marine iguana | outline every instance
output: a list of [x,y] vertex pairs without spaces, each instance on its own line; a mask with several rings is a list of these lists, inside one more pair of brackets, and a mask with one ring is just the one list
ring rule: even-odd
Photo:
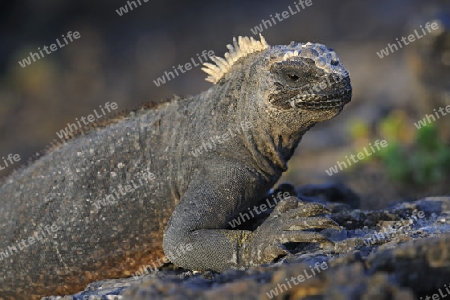
[[[201,94],[130,112],[109,122],[106,126],[92,128],[52,149],[32,164],[8,177],[0,188],[1,205],[0,212],[0,298],[5,299],[33,299],[47,295],[72,293],[83,289],[87,283],[102,279],[128,276],[144,265],[149,265],[166,254],[174,264],[188,269],[221,271],[231,268],[241,268],[270,262],[275,258],[286,253],[283,244],[290,242],[312,242],[324,245],[331,242],[319,233],[301,229],[337,227],[336,223],[327,217],[317,216],[327,210],[320,204],[304,203],[293,197],[280,201],[266,221],[254,231],[226,229],[229,221],[261,199],[287,169],[287,163],[304,134],[316,123],[336,116],[351,99],[351,86],[348,74],[333,50],[321,44],[292,42],[288,45],[270,46],[261,35],[260,41],[246,37],[235,38],[224,58],[213,57],[214,64],[206,63],[204,68],[214,85]],[[205,138],[219,136],[224,141],[194,158],[190,151],[201,145]],[[230,128],[238,128],[244,121],[253,125],[226,139],[225,135]],[[305,85],[323,83],[320,90],[313,94],[303,91]],[[179,256],[177,250],[188,244],[192,248]],[[31,240],[41,234],[40,242]],[[105,205],[97,205],[102,198]]]

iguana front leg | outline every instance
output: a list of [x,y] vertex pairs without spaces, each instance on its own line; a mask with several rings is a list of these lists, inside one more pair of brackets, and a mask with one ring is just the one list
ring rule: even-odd
[[258,265],[264,263],[269,263],[281,255],[288,254],[283,244],[291,242],[309,242],[318,243],[322,246],[335,244],[319,233],[301,230],[314,228],[319,229],[331,228],[340,229],[339,225],[331,219],[317,215],[330,212],[322,205],[317,203],[305,203],[294,197],[281,200],[270,215],[255,231],[248,235],[243,247],[245,250],[241,252],[241,260],[247,265]]
[[[213,169],[215,174],[204,173],[196,176],[176,207],[168,224],[164,235],[163,246],[165,253],[174,264],[190,269],[222,271],[231,268],[238,268],[270,262],[281,254],[286,253],[282,244],[290,242],[303,242],[332,243],[319,233],[302,231],[301,229],[338,227],[334,221],[324,217],[311,217],[326,212],[326,208],[319,204],[304,204],[293,197],[279,202],[274,210],[267,220],[253,232],[242,230],[226,230],[228,222],[251,203],[252,197],[258,196],[256,192],[263,185],[260,179],[249,171],[230,167],[223,166]],[[177,256],[179,248],[186,244],[192,245],[192,250]]]

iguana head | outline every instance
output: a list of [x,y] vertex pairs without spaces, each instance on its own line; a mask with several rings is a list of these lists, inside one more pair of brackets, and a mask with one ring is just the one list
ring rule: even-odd
[[210,75],[206,80],[218,84],[230,77],[235,80],[239,79],[245,82],[254,83],[256,92],[259,86],[261,91],[265,91],[269,103],[274,109],[285,110],[293,110],[298,109],[306,111],[316,111],[318,115],[322,111],[328,111],[332,110],[338,113],[351,99],[352,90],[348,73],[334,51],[322,44],[310,43],[298,43],[292,42],[287,46],[269,46],[260,34],[261,41],[257,41],[253,38],[243,37],[234,40],[234,45],[227,45],[229,52],[225,54],[225,58],[216,57],[212,58],[216,65],[205,63],[203,70]]
[[269,135],[272,140],[277,139],[278,151],[284,152],[290,156],[304,132],[316,123],[336,116],[351,99],[352,90],[348,73],[333,50],[321,44],[292,42],[288,45],[269,46],[261,35],[259,42],[252,38],[242,37],[234,40],[233,45],[228,45],[229,52],[225,54],[225,58],[216,57],[212,58],[215,64],[206,63],[203,70],[210,75],[207,79],[215,84],[215,88],[221,95],[228,94],[230,98],[234,98],[239,111],[245,111],[250,121],[258,119],[257,124],[264,124],[262,131]]
[[272,105],[281,109],[286,109],[297,108],[308,111],[328,111],[331,109],[336,109],[340,111],[346,103],[350,102],[352,89],[350,83],[349,75],[334,51],[321,44],[307,43],[298,44],[300,43],[291,42],[288,46],[275,46],[268,50],[270,57],[268,70],[270,74],[269,78],[273,81],[274,88],[271,88],[271,93],[269,96],[269,100]]

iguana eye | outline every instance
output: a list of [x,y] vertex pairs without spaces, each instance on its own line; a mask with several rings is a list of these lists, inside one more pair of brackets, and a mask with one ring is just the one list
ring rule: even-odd
[[295,74],[289,74],[288,76],[291,80],[295,82],[296,81],[299,79],[299,76]]

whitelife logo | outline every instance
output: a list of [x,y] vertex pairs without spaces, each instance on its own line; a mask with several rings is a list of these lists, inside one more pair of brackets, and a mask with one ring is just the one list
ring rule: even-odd
[[[209,59],[211,60],[212,59],[210,58],[215,56],[214,51],[210,50],[209,51],[203,50],[202,54],[197,53],[198,63],[196,61],[192,56],[191,59],[192,65],[189,61],[183,65],[179,64],[177,67],[173,66],[173,72],[171,71],[165,71],[163,75],[164,76],[159,77],[155,80],[153,80],[154,84],[158,87],[163,84],[173,79],[176,77],[181,75],[178,71],[178,69],[181,73],[185,73],[190,70],[194,67],[200,66]],[[201,57],[203,57],[203,61],[202,59]]]
[[333,167],[331,167],[327,170],[324,171],[330,176],[339,172],[339,168],[342,172],[343,169],[347,168],[352,165],[352,160],[354,164],[361,160],[373,154],[378,150],[379,151],[383,148],[388,146],[388,144],[386,140],[376,140],[374,144],[377,150],[376,151],[370,142],[369,146],[372,151],[368,151],[366,147],[363,148],[364,152],[364,154],[362,151],[357,153],[357,155],[351,154],[349,160],[348,156],[345,156],[348,165],[343,161],[337,161],[337,164]]
[[[60,138],[62,142],[70,138],[71,134],[84,127],[83,126],[80,122],[80,120],[83,122],[84,126],[86,126],[96,121],[96,120],[101,118],[107,114],[107,112],[110,113],[112,110],[116,110],[118,107],[117,103],[113,102],[111,103],[107,102],[103,108],[100,104],[100,107],[102,114],[99,114],[96,109],[93,110],[94,114],[91,114],[86,117],[82,116],[79,121],[78,118],[75,118],[77,124],[73,123],[68,123],[66,127],[58,132],[56,132],[56,135]],[[105,113],[104,107],[107,111]]]
[[50,238],[54,236],[53,232],[54,233],[60,229],[57,225],[53,224],[52,226],[48,225],[42,226],[42,225],[38,227],[38,231],[34,232],[34,234],[26,239],[21,240],[16,242],[17,248],[13,245],[8,246],[6,250],[0,252],[0,262],[7,258],[11,255],[15,254],[36,243],[36,241],[40,241],[42,243],[46,242]]
[[275,17],[271,14],[270,16],[269,14],[270,20],[268,20],[262,19],[260,24],[250,29],[253,35],[256,35],[263,32],[264,30],[269,28],[277,24],[277,19],[279,23],[280,22],[304,10],[308,7],[312,5],[312,0],[299,0],[298,3],[294,2],[295,9],[293,9],[289,4],[288,9],[280,13],[275,13]]
[[[19,154],[14,154],[14,156],[11,152],[7,157],[8,158],[2,157],[2,158],[4,165],[3,167],[1,161],[0,164],[0,171],[5,169],[9,166],[13,164],[15,163],[13,162],[18,162],[22,159],[21,158]],[[10,162],[8,165],[8,161]]]
[[[399,47],[403,49],[402,42],[404,46],[406,46],[415,41],[416,41],[416,38],[419,39],[427,35],[427,32],[431,34],[431,30],[437,30],[439,27],[438,23],[434,22],[432,23],[428,22],[424,25],[427,30],[427,31],[420,25],[420,27],[422,30],[423,35],[419,35],[421,34],[417,30],[414,30],[414,34],[411,34],[406,37],[402,36],[400,40],[396,37],[397,45],[388,43],[387,47],[383,49],[376,53],[380,58],[381,59],[389,55],[389,54],[399,50],[398,46]],[[407,38],[409,42],[406,41]],[[401,39],[402,43],[400,41]]]
[[[77,31],[73,32],[73,34],[70,30],[67,34],[67,39],[66,38],[66,36],[62,35],[63,39],[65,43],[64,44],[60,42],[59,38],[56,39],[57,44],[51,44],[48,48],[45,44],[42,50],[39,46],[38,49],[39,53],[35,53],[31,52],[29,56],[21,61],[18,62],[21,67],[24,68],[32,63],[31,59],[34,62],[42,58],[45,56],[43,52],[43,50],[46,54],[50,54],[55,51],[69,44],[67,40],[68,38],[72,43],[75,39],[79,39],[81,36],[79,32]],[[57,46],[58,44],[59,48]]]

